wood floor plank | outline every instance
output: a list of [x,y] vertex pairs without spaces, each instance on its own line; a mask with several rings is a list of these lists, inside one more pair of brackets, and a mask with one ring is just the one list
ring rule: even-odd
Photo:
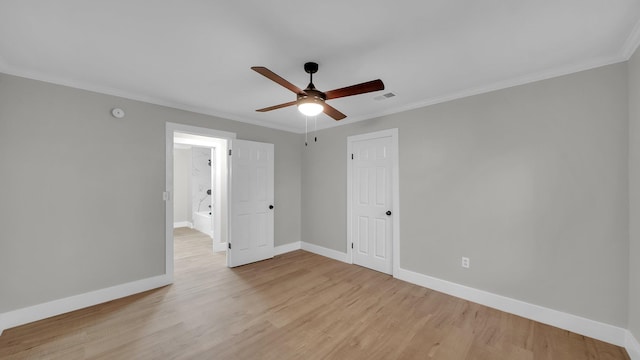
[[232,269],[226,267],[225,254],[211,253],[211,239],[197,231],[183,228],[175,230],[175,283],[169,286],[7,330],[0,337],[0,359],[278,359],[507,359],[511,360],[556,359],[629,359],[625,349],[519,317],[394,279],[388,275],[336,261],[300,250],[278,256],[273,259]]

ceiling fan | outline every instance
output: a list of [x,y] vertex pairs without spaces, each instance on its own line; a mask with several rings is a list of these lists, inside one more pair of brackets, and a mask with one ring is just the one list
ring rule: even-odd
[[313,74],[318,71],[318,64],[314,62],[308,62],[304,64],[304,69],[306,73],[310,74],[310,81],[304,91],[265,67],[259,66],[250,67],[251,69],[297,94],[297,100],[256,110],[259,112],[265,112],[286,107],[296,104],[300,112],[308,116],[314,116],[322,112],[336,120],[344,119],[346,115],[326,103],[327,100],[356,95],[382,90],[384,90],[384,84],[380,79],[332,90],[331,91],[323,92],[316,89],[313,83]]

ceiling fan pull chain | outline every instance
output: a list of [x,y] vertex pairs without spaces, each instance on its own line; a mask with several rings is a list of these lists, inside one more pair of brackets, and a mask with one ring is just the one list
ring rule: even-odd
[[305,116],[305,146],[309,145],[308,144],[307,138],[308,132],[308,116]]
[[314,117],[314,142],[317,142],[317,117],[318,116]]

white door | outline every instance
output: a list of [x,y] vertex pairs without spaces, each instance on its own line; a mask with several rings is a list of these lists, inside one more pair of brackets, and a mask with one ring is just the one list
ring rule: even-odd
[[217,198],[218,190],[216,181],[217,169],[216,170],[217,163],[215,155],[216,153],[216,148],[211,148],[210,150],[209,163],[211,175],[210,178],[210,185],[211,193],[210,197],[209,212],[210,216],[209,224],[211,231],[212,251],[216,252],[216,248],[215,244],[221,240],[213,235],[216,233],[216,225],[214,220],[218,209]]
[[393,206],[392,191],[394,148],[391,135],[381,137],[350,141],[351,157],[350,205],[351,211],[349,222],[353,263],[382,272],[389,274],[393,273],[392,251],[393,223]]
[[230,229],[227,256],[227,263],[229,267],[233,267],[274,257],[274,208],[274,148],[273,144],[262,143],[242,140],[233,140],[231,158],[231,210]]

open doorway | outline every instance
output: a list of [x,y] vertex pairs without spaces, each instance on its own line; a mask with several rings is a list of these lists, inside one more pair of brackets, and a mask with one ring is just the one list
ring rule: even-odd
[[273,257],[275,253],[274,244],[274,155],[274,144],[236,139],[236,134],[210,129],[172,123],[166,123],[166,189],[163,195],[165,201],[166,273],[172,283],[174,279],[174,144],[179,143],[198,147],[215,148],[215,163],[219,163],[220,186],[211,186],[216,189],[220,189],[219,204],[216,211],[212,211],[213,219],[213,243],[225,249],[226,264],[231,268]]
[[[227,155],[231,140],[235,138],[235,134],[221,131],[178,124],[167,123],[166,134],[166,190],[166,270],[173,278],[174,262],[174,248],[176,236],[201,235],[201,239],[209,239],[209,252],[223,252],[227,249],[228,229],[228,196],[229,190],[228,159]],[[178,228],[175,237],[174,228]]]
[[215,181],[222,169],[216,158],[216,148],[197,146],[182,143],[177,133],[174,137],[174,188],[173,193],[174,221],[174,229],[187,228],[193,229],[210,237],[213,251],[224,251],[224,247],[219,246],[220,240],[220,214],[221,196],[220,181]]
[[226,250],[226,229],[224,220],[228,189],[227,178],[227,159],[224,155],[228,150],[228,145],[226,139],[197,137],[193,135],[175,132],[174,137],[174,158],[173,162],[174,184],[173,188],[174,228],[189,227],[207,235],[211,238],[212,250],[218,252]]

